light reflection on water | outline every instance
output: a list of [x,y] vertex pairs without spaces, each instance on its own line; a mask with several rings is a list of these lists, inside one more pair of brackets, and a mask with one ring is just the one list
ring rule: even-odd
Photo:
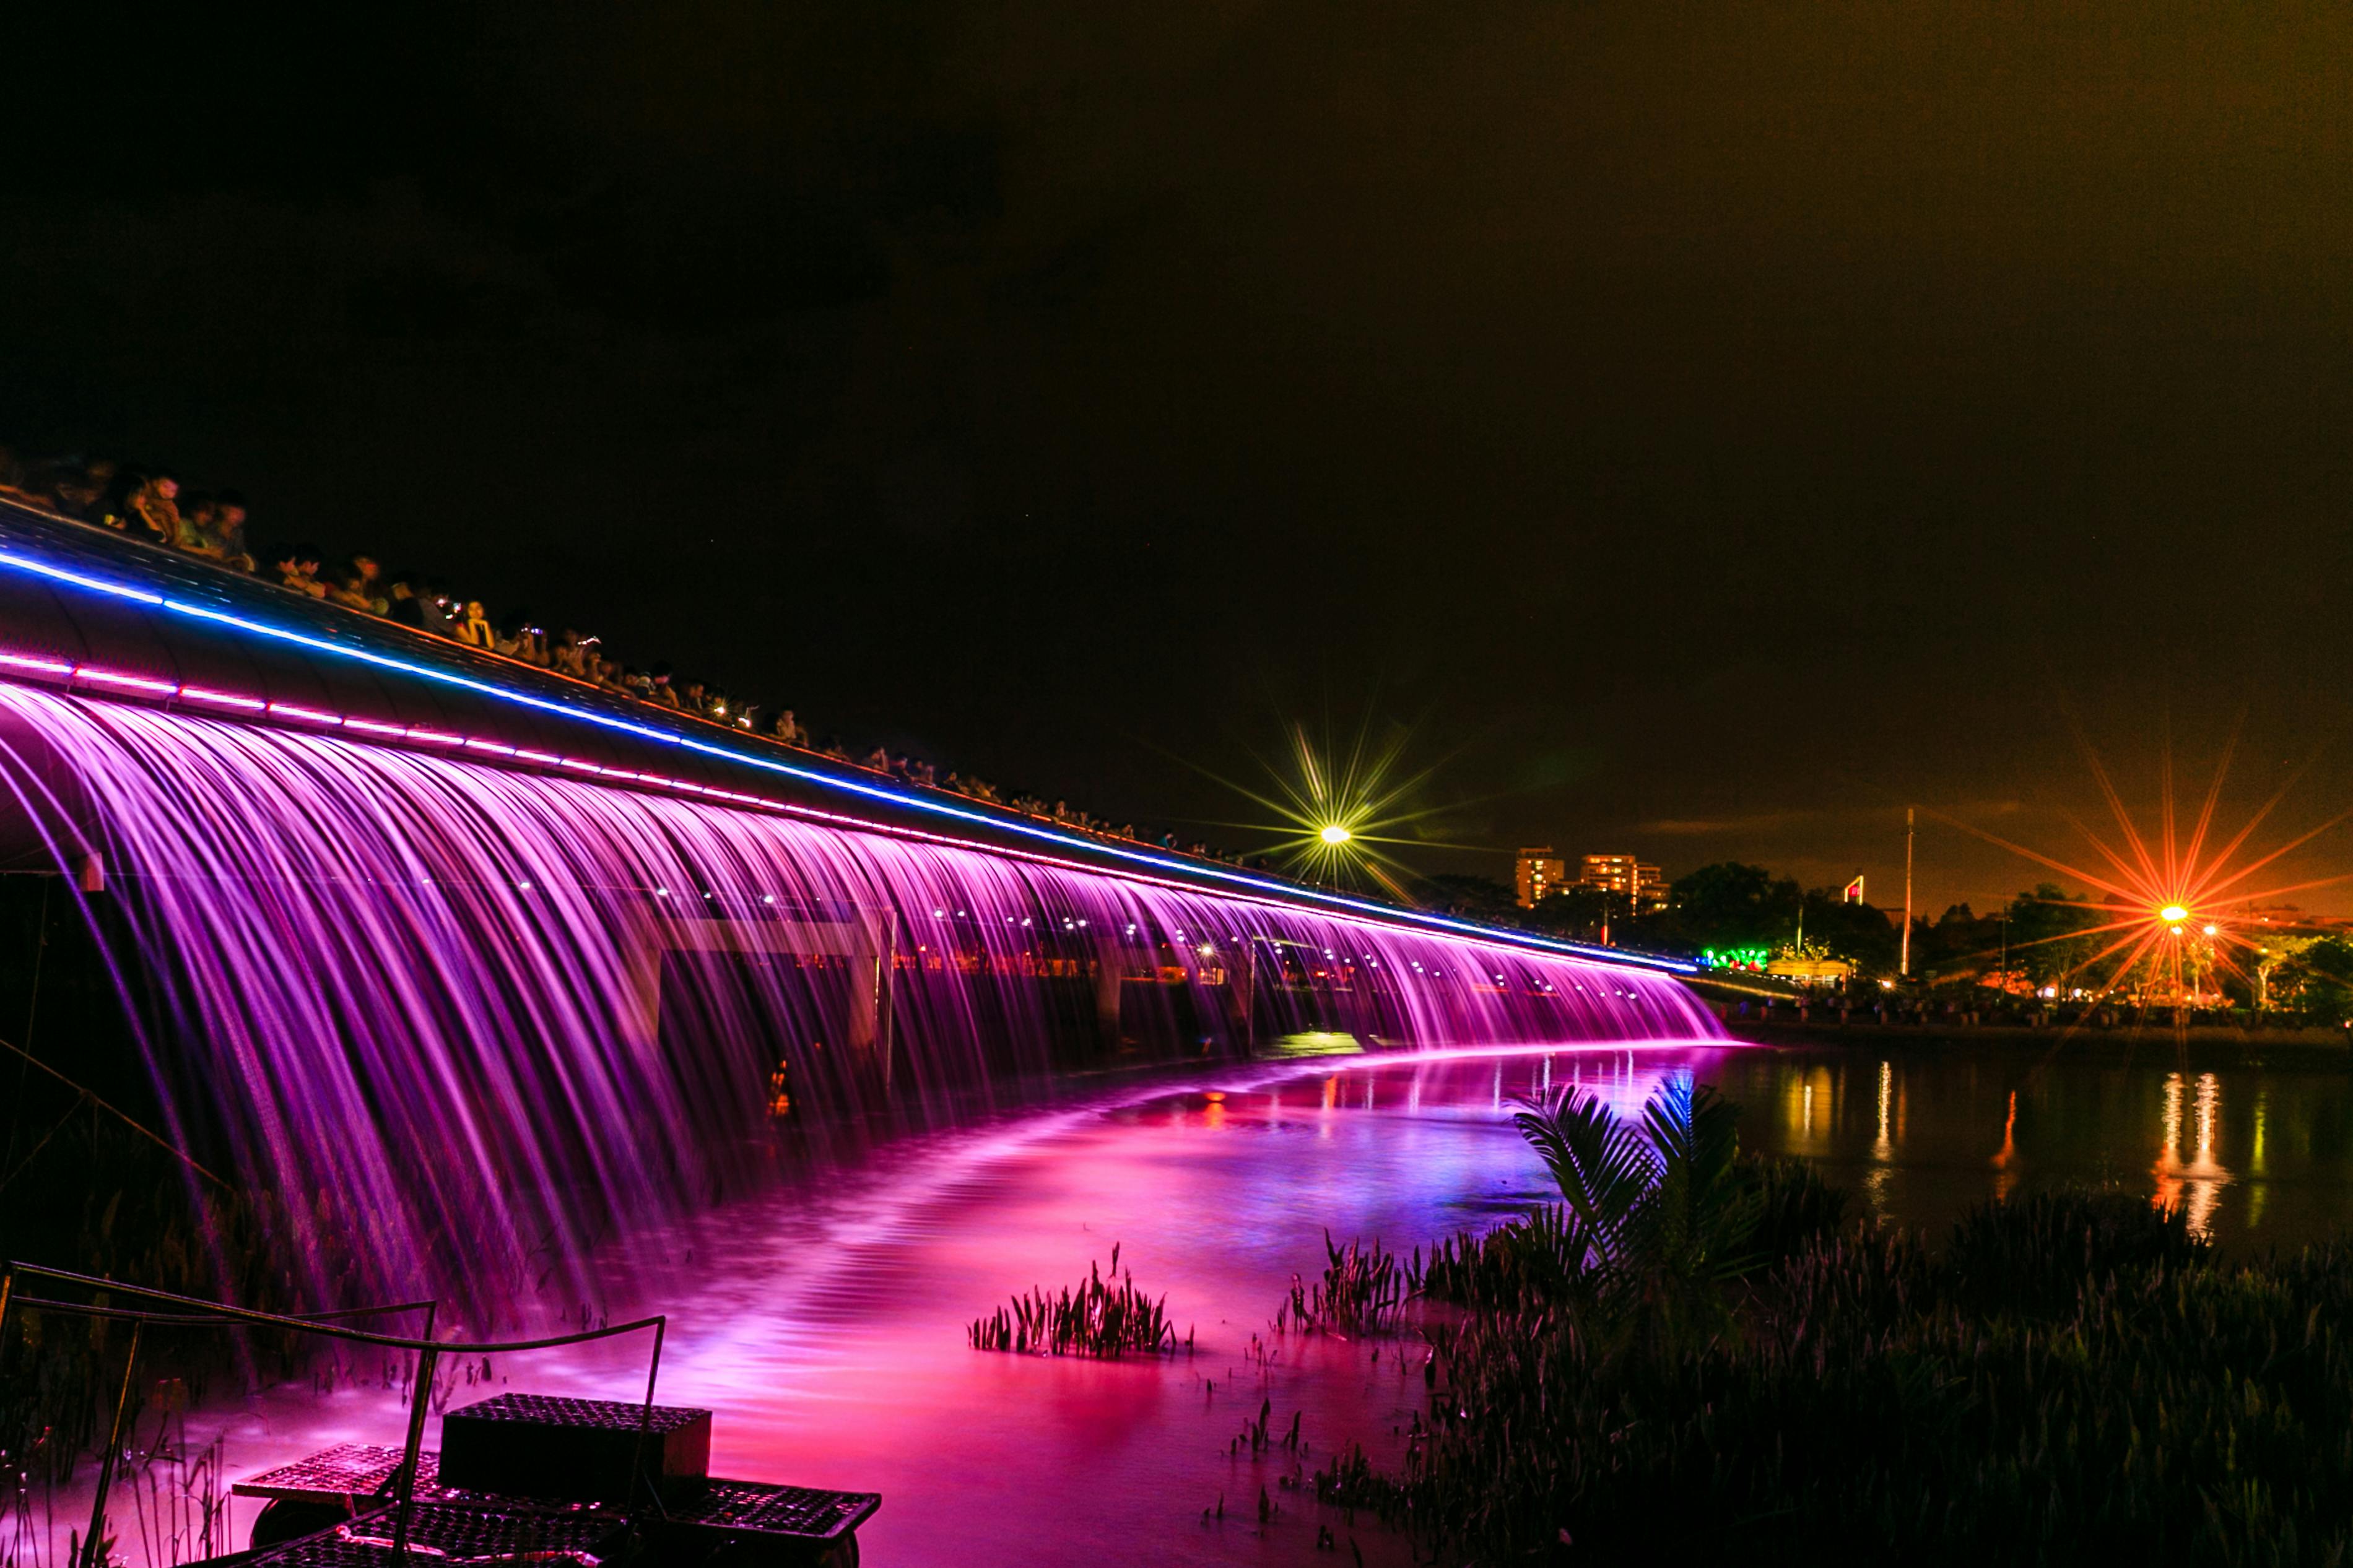
[[[1338,1340],[1274,1340],[1268,1322],[1293,1279],[1321,1269],[1324,1235],[1380,1237],[1399,1251],[1541,1200],[1544,1173],[1508,1122],[1514,1099],[1575,1084],[1632,1113],[1667,1072],[1688,1068],[1742,1104],[1747,1146],[1805,1155],[1891,1220],[1942,1227],[1964,1206],[2003,1192],[2093,1181],[2183,1204],[2195,1224],[2230,1243],[2297,1242],[2333,1230],[2348,1186],[2353,1089],[2341,1068],[2219,1067],[1977,1050],[1883,1058],[1862,1052],[1609,1047],[1432,1059],[1360,1058],[1230,1071],[1180,1092],[1129,1091],[1088,1107],[912,1144],[797,1194],[733,1206],[694,1235],[651,1240],[611,1269],[639,1288],[600,1307],[655,1306],[674,1314],[662,1397],[717,1408],[713,1464],[731,1473],[883,1491],[887,1503],[864,1537],[870,1562],[1314,1562],[1315,1510],[1278,1483],[1293,1458],[1232,1457],[1229,1440],[1268,1400],[1278,1428],[1300,1410],[1312,1465],[1352,1439],[1392,1463],[1422,1383],[1391,1349]],[[970,1352],[964,1325],[1015,1291],[1073,1283],[1117,1241],[1141,1283],[1198,1334],[1198,1353],[1166,1363],[1047,1362]],[[363,1426],[397,1433],[398,1410],[346,1394],[236,1441],[232,1462],[248,1469]],[[523,1383],[628,1397],[636,1372],[616,1363],[501,1372]],[[1333,1521],[1374,1563],[1406,1561],[1396,1543]],[[1285,1510],[1262,1537],[1255,1516],[1261,1488]],[[1223,1496],[1223,1525],[1199,1519]]]
[[1746,1145],[1811,1159],[1832,1182],[1852,1188],[1874,1215],[1940,1230],[1969,1204],[2063,1184],[2117,1188],[2180,1207],[2193,1230],[2235,1247],[2292,1246],[2336,1234],[2353,1190],[2353,1081],[2337,1058],[2308,1053],[2272,1060],[2184,1060],[2171,1048],[2132,1055],[2116,1049],[1917,1047],[1892,1058],[1858,1050],[1726,1052],[1713,1067],[1723,1090],[1746,1108],[1742,1125]]

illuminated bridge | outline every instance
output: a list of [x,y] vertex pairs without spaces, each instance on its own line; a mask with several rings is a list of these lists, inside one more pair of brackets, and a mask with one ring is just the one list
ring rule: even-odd
[[312,1219],[426,1247],[448,1236],[509,1263],[525,1237],[651,1211],[772,1155],[779,1123],[811,1136],[928,1118],[1051,1070],[1253,1054],[1308,1033],[1376,1045],[1683,1039],[1717,1032],[1664,964],[1487,928],[1115,840],[894,780],[321,602],[98,529],[0,504],[0,865],[64,873],[110,961],[174,1123],[283,1192],[322,1195]]

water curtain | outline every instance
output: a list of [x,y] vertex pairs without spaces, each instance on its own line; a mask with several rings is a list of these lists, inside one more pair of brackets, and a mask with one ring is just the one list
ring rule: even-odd
[[1387,1045],[1713,1037],[1718,1030],[1680,986],[1662,976],[1006,857],[413,752],[0,685],[0,773],[63,868],[97,847],[119,918],[113,954],[177,1125],[279,1198],[306,1258],[366,1257],[369,1288],[448,1286],[452,1275],[519,1282],[617,1224],[690,1213],[735,1181],[830,1140],[951,1119],[1060,1068],[1243,1056],[1310,1030]]

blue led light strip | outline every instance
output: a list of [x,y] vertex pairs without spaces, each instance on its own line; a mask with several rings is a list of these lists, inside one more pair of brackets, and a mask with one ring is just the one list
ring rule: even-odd
[[14,550],[0,549],[0,565],[90,593],[119,598],[513,703],[575,722],[581,721],[831,789],[1095,855],[1111,857],[1163,872],[1231,884],[1255,900],[1293,906],[1321,906],[1381,921],[1430,928],[1493,942],[1546,951],[1612,964],[1695,974],[1697,964],[1548,939],[1282,883],[1216,866],[1195,863],[1070,835],[1007,816],[992,815],[845,778],[546,699],[450,671],[354,647],[58,567]]

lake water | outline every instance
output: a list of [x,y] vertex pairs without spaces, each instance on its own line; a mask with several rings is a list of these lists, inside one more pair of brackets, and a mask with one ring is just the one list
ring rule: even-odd
[[[2209,1064],[2172,1050],[1907,1044],[1901,1052],[1746,1047],[1490,1050],[1437,1057],[1358,1057],[1219,1070],[1178,1089],[1131,1087],[1022,1119],[897,1146],[797,1192],[733,1205],[692,1234],[649,1237],[611,1261],[613,1313],[649,1304],[673,1314],[660,1397],[717,1409],[713,1468],[728,1473],[883,1492],[884,1509],[860,1535],[869,1563],[1312,1562],[1319,1522],[1376,1563],[1408,1560],[1378,1529],[1327,1517],[1283,1483],[1352,1440],[1390,1462],[1422,1385],[1408,1343],[1278,1337],[1270,1323],[1293,1277],[1321,1270],[1324,1236],[1379,1237],[1399,1251],[1541,1201],[1545,1173],[1509,1124],[1512,1100],[1577,1083],[1631,1111],[1668,1072],[1688,1069],[1742,1103],[1746,1145],[1810,1158],[1872,1215],[1936,1227],[1982,1198],[2057,1184],[2094,1182],[2184,1204],[2195,1223],[2231,1247],[2286,1245],[2336,1232],[2353,1190],[2353,1074],[2319,1055]],[[965,1325],[1018,1290],[1078,1282],[1113,1246],[1197,1347],[1171,1361],[1111,1363],[976,1352]],[[231,1470],[245,1472],[344,1436],[397,1442],[401,1412],[379,1389],[280,1392],[231,1424]],[[494,1384],[642,1397],[642,1363],[513,1361],[494,1368]],[[1279,1436],[1296,1415],[1309,1453],[1234,1454],[1232,1439],[1265,1406]],[[1261,1526],[1261,1491],[1280,1511]]]
[[2017,1190],[2063,1184],[2110,1185],[2182,1205],[2192,1226],[2235,1250],[2295,1245],[2336,1235],[2353,1209],[2353,1064],[2343,1053],[2290,1047],[2270,1053],[2076,1040],[2045,1044],[1911,1044],[1885,1056],[1865,1048],[1776,1049],[1728,1053],[1700,1071],[1743,1104],[1745,1145],[1807,1157],[1832,1182],[1853,1190],[1869,1212],[1905,1224],[1942,1227],[1967,1205]]

